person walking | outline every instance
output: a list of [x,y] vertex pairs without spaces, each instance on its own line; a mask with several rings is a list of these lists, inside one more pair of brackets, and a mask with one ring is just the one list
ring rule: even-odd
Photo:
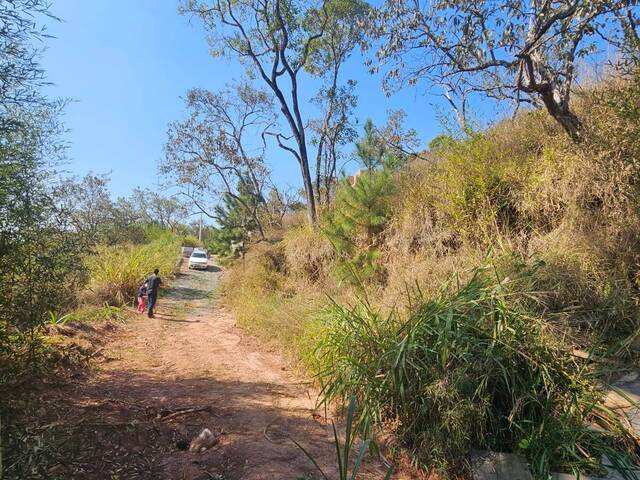
[[157,299],[158,289],[162,282],[161,278],[159,276],[159,269],[156,268],[151,276],[149,276],[146,282],[147,286],[148,317],[153,319],[154,315],[154,309]]

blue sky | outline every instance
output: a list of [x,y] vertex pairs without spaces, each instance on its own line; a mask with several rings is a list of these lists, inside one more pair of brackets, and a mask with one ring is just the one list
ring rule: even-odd
[[[158,188],[162,180],[157,173],[168,124],[186,114],[180,97],[191,87],[201,87],[215,90],[244,75],[244,69],[233,60],[215,59],[209,56],[204,30],[199,23],[177,14],[177,0],[53,0],[52,12],[64,20],[48,25],[48,33],[56,37],[48,41],[42,62],[52,86],[48,90],[49,95],[72,99],[64,117],[70,145],[67,169],[72,174],[83,175],[90,171],[111,174],[113,196],[126,195],[135,187]],[[360,54],[356,54],[346,67],[344,77],[358,80],[359,105],[356,113],[361,125],[369,116],[377,124],[384,125],[387,110],[401,108],[407,112],[407,126],[417,130],[424,144],[441,130],[432,105],[434,98],[422,96],[418,90],[411,87],[388,98],[382,93],[380,77],[368,75]],[[300,186],[298,164],[289,156],[274,146],[268,150],[268,160],[276,180],[281,185]]]

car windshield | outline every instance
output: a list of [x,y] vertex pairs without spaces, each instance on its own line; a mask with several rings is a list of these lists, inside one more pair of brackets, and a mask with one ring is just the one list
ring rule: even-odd
[[206,254],[205,253],[201,253],[197,252],[199,253],[194,253],[190,256],[193,258],[206,258]]

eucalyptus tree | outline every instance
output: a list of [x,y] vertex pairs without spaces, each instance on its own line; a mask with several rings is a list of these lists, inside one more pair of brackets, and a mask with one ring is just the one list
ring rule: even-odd
[[318,205],[323,204],[328,207],[333,195],[337,182],[338,161],[344,155],[341,147],[353,142],[357,136],[353,120],[353,111],[357,104],[357,98],[354,92],[355,82],[349,81],[344,85],[324,86],[312,100],[322,113],[321,117],[313,120],[310,124],[313,134],[312,141],[316,147],[315,184],[315,194]]
[[0,129],[4,130],[17,127],[15,123],[18,119],[9,110],[27,105],[43,104],[45,101],[39,88],[45,83],[45,73],[39,61],[41,40],[47,35],[42,25],[43,19],[56,19],[49,11],[50,4],[49,0],[12,0],[0,2]]
[[470,0],[435,0],[427,3],[416,0],[385,0],[384,5],[371,16],[370,31],[380,42],[377,54],[378,63],[372,65],[372,71],[389,64],[385,77],[385,87],[392,89],[404,84],[413,84],[425,79],[431,88],[452,86],[468,93],[478,93],[495,99],[513,101],[517,107],[524,102],[544,107],[575,142],[581,141],[582,122],[572,108],[571,98],[579,60],[602,58],[603,48],[612,48],[620,60],[636,61],[639,45],[637,0],[508,0],[499,2]]
[[[269,172],[264,161],[265,148],[264,137],[274,122],[273,104],[271,98],[265,91],[256,89],[244,82],[217,92],[195,89],[189,91],[186,98],[189,115],[186,120],[172,123],[169,128],[164,160],[161,166],[161,172],[173,179],[181,189],[181,193],[187,196],[201,212],[211,218],[216,218],[216,214],[207,205],[212,200],[226,198],[244,208],[257,227],[260,237],[265,237],[260,218],[260,206],[264,203],[263,192],[269,181]],[[238,185],[244,185],[254,198],[247,202],[248,195],[239,193]]]
[[[350,0],[322,0],[315,2],[296,0],[185,0],[181,6],[181,13],[193,15],[201,19],[208,33],[213,55],[236,58],[248,68],[250,75],[266,85],[275,98],[282,116],[289,130],[289,134],[271,132],[279,147],[291,154],[299,165],[306,198],[309,224],[315,224],[317,218],[316,201],[311,173],[307,128],[309,123],[302,110],[303,96],[300,83],[305,74],[313,76],[324,75],[326,70],[313,68],[312,57],[319,58],[324,47],[328,32],[355,20],[347,14]],[[346,54],[334,55],[333,61],[342,62],[346,59]]]
[[356,83],[352,78],[340,84],[340,74],[342,67],[355,48],[365,44],[365,34],[361,27],[369,9],[369,5],[360,0],[334,0],[324,5],[328,15],[328,24],[324,35],[316,41],[310,55],[306,70],[315,75],[324,77],[324,83],[312,101],[320,110],[321,116],[310,123],[314,133],[313,141],[316,146],[315,179],[315,188],[316,200],[319,205],[323,201],[322,191],[324,191],[324,202],[328,205],[336,184],[337,162],[341,154],[340,147],[354,141],[357,135],[352,122],[353,111],[357,104],[357,98],[354,92]]
[[133,190],[131,197],[127,200],[139,222],[144,225],[156,225],[164,229],[175,231],[186,219],[189,215],[188,204],[175,196],[167,196],[150,189],[143,189],[137,188]]

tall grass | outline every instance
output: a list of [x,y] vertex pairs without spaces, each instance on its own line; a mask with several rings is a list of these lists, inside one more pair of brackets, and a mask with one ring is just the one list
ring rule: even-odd
[[226,271],[222,288],[221,302],[234,311],[240,325],[255,334],[281,348],[294,359],[300,354],[300,341],[305,328],[315,313],[326,300],[323,293],[317,290],[317,286],[305,281],[306,288],[299,285],[293,286],[290,282],[296,282],[296,274],[289,271],[284,258],[281,246],[275,247],[262,243],[248,254],[245,262],[238,262]]
[[[422,464],[445,473],[473,447],[522,452],[530,459],[536,478],[545,478],[554,469],[582,472],[601,471],[600,459],[604,453],[620,465],[628,465],[635,444],[633,437],[603,404],[595,369],[570,355],[572,348],[544,322],[528,314],[524,306],[532,301],[532,296],[519,288],[529,283],[530,270],[513,280],[499,278],[493,269],[483,268],[475,271],[468,283],[432,299],[423,298],[418,290],[412,294],[410,312],[405,316],[392,310],[385,315],[364,301],[354,307],[335,304],[326,311],[313,335],[316,341],[311,361],[321,383],[324,401],[344,400],[355,394],[361,409],[361,423],[367,437],[373,427],[394,424],[401,444],[408,447]],[[590,428],[592,422],[599,424],[599,429]]]
[[160,269],[161,275],[170,275],[174,270],[179,254],[180,240],[172,234],[168,233],[159,236],[149,243],[142,245],[121,245],[99,248],[96,254],[88,258],[87,262],[90,274],[90,282],[87,289],[91,292],[92,303],[102,304],[106,302],[111,305],[121,305],[134,298],[136,289],[151,272],[156,268]]

